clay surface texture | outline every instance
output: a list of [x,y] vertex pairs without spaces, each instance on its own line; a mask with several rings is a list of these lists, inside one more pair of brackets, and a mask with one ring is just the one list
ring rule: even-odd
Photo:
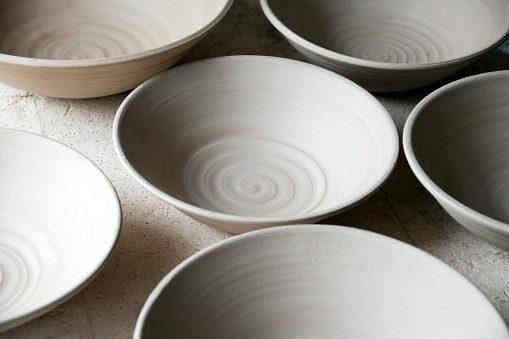
[[454,218],[468,229],[488,241],[504,249],[509,251],[509,211],[507,207],[509,198],[509,98],[507,94],[509,90],[509,71],[500,71],[475,76],[457,81],[437,90],[424,99],[412,112],[405,127],[404,144],[409,163],[419,179]]
[[142,2],[133,0],[84,1],[68,0],[59,1],[45,0],[34,1],[25,0],[1,0],[0,5],[0,82],[34,93],[55,97],[80,98],[104,96],[129,90],[174,64],[216,25],[230,7],[232,0],[146,0]]
[[0,333],[39,316],[60,304],[74,295],[97,274],[115,245],[120,229],[121,218],[120,207],[115,191],[106,177],[93,163],[73,149],[46,138],[30,133],[7,129],[0,129],[0,225]]
[[114,136],[119,157],[131,174],[153,193],[199,221],[232,232],[242,232],[268,226],[317,221],[351,207],[364,200],[381,186],[393,169],[398,153],[398,137],[394,124],[383,107],[369,93],[343,77],[310,64],[271,57],[237,56],[211,59],[178,67],[152,79],[133,92],[119,108],[114,125]]
[[405,1],[383,0],[298,0],[290,2],[283,0],[260,0],[264,12],[273,25],[288,39],[290,43],[310,61],[344,75],[371,91],[397,91],[419,87],[439,80],[459,70],[505,40],[509,32],[509,3],[504,0],[459,0]]
[[442,262],[422,251],[396,240],[366,231],[339,226],[317,225],[301,225],[281,227],[252,232],[226,240],[200,252],[182,263],[160,282],[148,299],[138,319],[134,338],[172,337],[189,338],[402,338],[509,338],[509,334],[504,322],[482,293],[461,275]]

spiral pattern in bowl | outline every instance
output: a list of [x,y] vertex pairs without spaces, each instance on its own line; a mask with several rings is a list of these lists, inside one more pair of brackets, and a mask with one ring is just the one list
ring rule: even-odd
[[404,1],[382,0],[296,0],[291,2],[280,0],[260,0],[263,11],[273,25],[308,61],[339,73],[371,91],[397,91],[411,89],[430,84],[451,74],[466,66],[503,42],[509,35],[509,3],[504,0],[485,1],[481,0],[431,0],[427,1],[411,0]]
[[[456,42],[450,32],[438,26],[430,26],[425,20],[409,17],[393,19],[389,22],[372,25],[361,22],[355,17],[339,18],[341,25],[327,34],[324,44],[326,48],[348,56],[377,62],[396,63],[426,63],[446,60],[452,57],[456,46]],[[376,26],[383,25],[383,29]]]
[[201,20],[192,20],[192,16],[206,17],[201,11],[207,10],[204,6],[198,6],[195,1],[164,3],[156,1],[141,2],[131,1],[109,0],[99,5],[89,2],[66,1],[57,7],[51,6],[44,0],[29,4],[36,7],[28,10],[24,1],[20,1],[12,6],[3,5],[1,19],[5,28],[0,34],[0,52],[10,55],[41,59],[66,60],[97,59],[130,55],[157,48],[187,37],[201,28]]
[[13,310],[28,297],[29,297],[34,289],[34,283],[38,280],[39,268],[37,256],[30,247],[24,240],[3,231],[0,233],[1,237],[0,242],[0,314],[4,313],[8,313]]
[[0,129],[0,226],[0,333],[43,314],[72,296],[96,275],[109,255],[116,241],[120,228],[120,207],[115,191],[103,173],[91,162],[76,151],[56,142],[38,135],[9,129]]
[[[185,174],[185,183],[192,203],[207,209],[219,211],[224,213],[251,216],[265,215],[270,216],[282,216],[310,212],[323,201],[327,188],[327,181],[320,165],[309,156],[297,149],[277,142],[251,139],[240,140],[223,140],[193,154],[187,166],[187,170]],[[299,194],[299,190],[307,194]]]
[[213,226],[236,233],[263,227],[300,222],[314,222],[357,204],[375,191],[390,173],[398,152],[397,136],[393,122],[381,105],[368,93],[349,81],[321,68],[299,62],[270,57],[239,56],[213,59],[178,67],[156,77],[134,91],[119,108],[114,125],[114,140],[119,157],[134,178],[159,197],[196,219]]
[[[507,32],[508,28],[504,14],[509,10],[509,6],[501,1],[487,2],[480,0],[465,1],[455,0],[440,1],[434,0],[424,2],[416,0],[403,2],[393,1],[358,1],[298,0],[292,3],[293,10],[288,10],[286,1],[277,0],[264,0],[277,19],[290,30],[310,43],[347,56],[371,61],[391,63],[432,63],[460,58],[477,52],[491,45]],[[474,21],[481,24],[471,24]],[[453,20],[450,13],[454,13]]]
[[106,0],[100,1],[54,0],[1,0],[0,5],[0,81],[10,86],[40,95],[65,98],[87,98],[111,95],[132,89],[153,76],[171,67],[221,21],[234,0]]

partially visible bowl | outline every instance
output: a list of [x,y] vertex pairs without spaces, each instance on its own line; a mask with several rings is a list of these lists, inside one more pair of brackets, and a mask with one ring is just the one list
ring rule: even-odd
[[103,173],[89,160],[73,149],[41,136],[16,130],[0,129],[0,219],[0,333],[37,317],[57,306],[77,293],[98,274],[116,243],[121,225],[121,214],[120,205],[114,189]]
[[430,84],[449,76],[485,54],[503,42],[509,35],[509,3],[505,0],[431,0],[427,1],[415,0],[398,1],[390,0],[297,0],[291,2],[284,0],[260,0],[264,13],[277,30],[300,52],[311,62],[344,75],[370,91],[383,92],[406,90]]
[[232,56],[204,60],[176,67],[151,79],[132,92],[121,105],[114,120],[113,139],[119,159],[134,178],[156,196],[197,220],[228,232],[241,233],[259,228],[287,224],[312,223],[345,210],[361,202],[375,192],[390,175],[397,159],[399,145],[397,132],[391,117],[379,102],[369,93],[352,82],[334,73],[306,63],[287,59],[259,56]]
[[132,89],[151,77],[170,67],[176,62],[218,24],[234,0],[106,0],[102,2],[69,0],[58,1],[46,0],[0,0],[0,81],[10,86],[30,92],[53,97],[84,98],[104,96]]
[[199,252],[181,263],[162,280],[149,296],[138,318],[134,335],[134,339],[159,338],[385,338],[398,339],[417,338],[508,339],[509,333],[503,319],[481,292],[464,277],[439,260],[416,248],[397,240],[367,231],[339,226],[317,225],[302,225],[298,227],[285,226],[257,231],[228,239]]
[[470,231],[491,243],[505,250],[509,250],[509,75],[509,71],[500,71],[469,77],[452,83],[437,90],[421,101],[411,113],[404,128],[403,143],[406,156],[415,175],[451,216]]

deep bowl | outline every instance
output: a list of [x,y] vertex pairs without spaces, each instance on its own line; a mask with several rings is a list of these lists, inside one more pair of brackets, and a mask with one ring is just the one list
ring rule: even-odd
[[395,165],[399,148],[397,131],[391,118],[381,104],[369,93],[350,81],[334,73],[306,63],[281,58],[257,56],[234,56],[209,59],[180,66],[155,77],[134,90],[121,105],[114,120],[113,139],[119,159],[134,178],[152,193],[197,220],[226,231],[238,233],[265,227],[287,224],[312,223],[345,210],[359,203],[375,192],[385,181]]
[[367,231],[339,226],[317,225],[302,225],[298,227],[285,226],[256,231],[228,239],[203,250],[184,261],[166,276],[151,293],[140,314],[135,329],[134,338],[310,338],[389,338],[394,339],[421,338],[448,339],[453,338],[472,339],[476,338],[507,339],[509,334],[503,319],[483,294],[464,277],[439,260],[416,248],[397,240]]
[[416,176],[451,216],[473,233],[503,249],[509,250],[509,95],[509,71],[500,71],[469,77],[452,83],[437,90],[421,101],[410,114],[404,129],[403,141],[405,153],[409,163]]
[[48,96],[70,98],[84,98],[104,96],[129,90],[174,64],[209,32],[223,17],[234,0],[106,0],[102,2],[70,0],[55,1],[49,0],[0,0],[0,81],[10,86],[30,92]]
[[509,35],[509,3],[505,0],[432,0],[428,1],[414,0],[399,1],[389,0],[296,0],[291,2],[284,0],[260,0],[264,13],[277,30],[309,61],[342,74],[370,91],[383,92],[406,90],[430,84],[446,77],[466,66],[503,42]]
[[121,219],[120,205],[114,189],[103,173],[89,160],[75,150],[42,136],[10,129],[0,129],[0,239],[0,333],[40,316],[72,297],[97,275],[113,249],[120,231]]

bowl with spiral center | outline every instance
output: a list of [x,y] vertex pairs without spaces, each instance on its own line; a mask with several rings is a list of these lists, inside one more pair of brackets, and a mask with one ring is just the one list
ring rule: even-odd
[[0,129],[0,246],[0,333],[39,316],[72,297],[97,275],[112,251],[120,232],[121,220],[120,206],[115,190],[104,174],[88,159],[73,149],[39,135],[10,129]]
[[209,59],[177,67],[151,79],[132,92],[121,105],[115,118],[113,134],[116,149],[120,159],[129,172],[146,188],[181,211],[204,223],[235,233],[276,225],[314,222],[358,204],[377,190],[391,173],[398,154],[398,137],[393,121],[381,104],[370,94],[350,81],[334,73],[306,63],[273,57],[249,56],[234,56]]
[[147,0],[143,1],[129,0],[84,1],[70,0],[56,1],[0,0],[0,81],[13,87],[38,94],[56,97],[83,98],[104,96],[130,90],[156,74],[170,67],[217,25],[231,5],[232,0]]
[[290,2],[283,0],[260,0],[264,13],[277,30],[309,61],[337,72],[353,80],[370,91],[383,92],[397,91],[420,87],[440,80],[466,66],[503,42],[509,35],[509,3],[504,0],[435,0],[425,1],[413,0],[407,1],[395,0],[298,0]]
[[473,233],[503,249],[509,250],[509,155],[509,98],[507,94],[509,90],[509,71],[499,71],[477,75],[456,81],[437,90],[421,101],[411,113],[404,128],[403,142],[406,156],[410,165],[416,176],[451,216]]

